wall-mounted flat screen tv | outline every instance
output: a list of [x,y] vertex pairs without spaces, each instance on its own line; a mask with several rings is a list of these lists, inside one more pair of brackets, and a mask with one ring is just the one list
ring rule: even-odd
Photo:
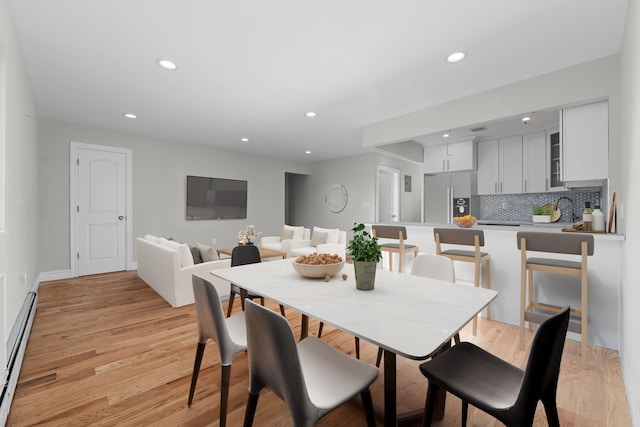
[[247,217],[247,181],[228,179],[191,176],[187,176],[186,219],[191,220],[218,219],[241,219]]

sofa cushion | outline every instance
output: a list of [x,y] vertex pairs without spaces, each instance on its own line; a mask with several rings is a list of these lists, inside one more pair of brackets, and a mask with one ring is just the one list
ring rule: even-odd
[[293,239],[294,233],[295,231],[291,229],[283,228],[283,229],[280,236],[280,241],[289,240],[289,239]]
[[314,230],[311,241],[311,246],[316,247],[320,244],[322,244],[327,243],[328,233],[326,232],[322,232],[315,230]]
[[154,243],[159,243],[159,237],[154,236],[149,234],[146,234],[144,237],[145,240],[148,240]]
[[293,236],[290,238],[298,240],[304,239],[304,227],[302,226],[294,226],[284,225],[283,230],[293,230]]
[[[314,227],[312,235],[315,235],[316,232],[320,232],[327,233],[327,235],[326,242],[321,242],[324,243],[338,243],[339,241],[339,229],[329,229],[317,227]],[[312,239],[313,241],[313,236]]]
[[193,259],[194,264],[199,264],[203,262],[200,253],[199,248],[196,246],[192,246],[194,247],[190,247],[190,249]]
[[180,260],[180,264],[182,268],[194,265],[194,261],[189,247],[187,244],[174,241],[163,238],[159,238],[159,244],[173,250],[177,251],[179,255]]
[[203,262],[215,261],[219,260],[219,257],[216,250],[211,247],[198,243],[197,246],[199,250],[202,261]]

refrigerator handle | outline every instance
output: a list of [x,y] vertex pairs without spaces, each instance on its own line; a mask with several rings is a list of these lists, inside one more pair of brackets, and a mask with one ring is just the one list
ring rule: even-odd
[[452,207],[453,199],[453,187],[447,187],[447,202],[446,200],[447,206],[447,224],[452,224],[453,222],[453,205]]

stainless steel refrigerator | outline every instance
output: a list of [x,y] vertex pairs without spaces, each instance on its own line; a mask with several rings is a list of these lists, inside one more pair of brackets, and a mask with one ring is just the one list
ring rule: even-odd
[[[460,173],[424,175],[424,209],[423,222],[433,224],[453,224],[453,217],[468,213],[478,217],[480,208],[477,193],[477,173]],[[464,212],[456,200],[461,198],[468,199],[469,203]]]

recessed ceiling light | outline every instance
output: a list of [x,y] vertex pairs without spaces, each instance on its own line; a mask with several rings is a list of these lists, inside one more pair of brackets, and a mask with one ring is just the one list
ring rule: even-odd
[[318,115],[315,113],[316,112],[310,111],[306,113],[306,116],[309,117],[315,117]]
[[177,65],[173,62],[168,60],[162,59],[158,59],[157,61],[158,65],[165,69],[170,70],[175,70],[177,69]]
[[441,136],[444,138],[448,138],[450,136],[449,133],[445,133]]
[[135,119],[138,117],[135,114],[131,113],[126,113],[122,115],[125,115],[123,116],[129,119]]
[[531,120],[531,118],[532,117],[526,116],[522,118],[521,121],[526,123],[527,122]]
[[305,151],[305,154],[311,154],[311,152],[312,151],[309,150]]
[[450,63],[454,63],[462,61],[466,56],[467,55],[463,52],[457,52],[451,54],[447,57],[446,61]]
[[247,142],[250,140],[247,138],[241,138],[241,141],[243,142]]

